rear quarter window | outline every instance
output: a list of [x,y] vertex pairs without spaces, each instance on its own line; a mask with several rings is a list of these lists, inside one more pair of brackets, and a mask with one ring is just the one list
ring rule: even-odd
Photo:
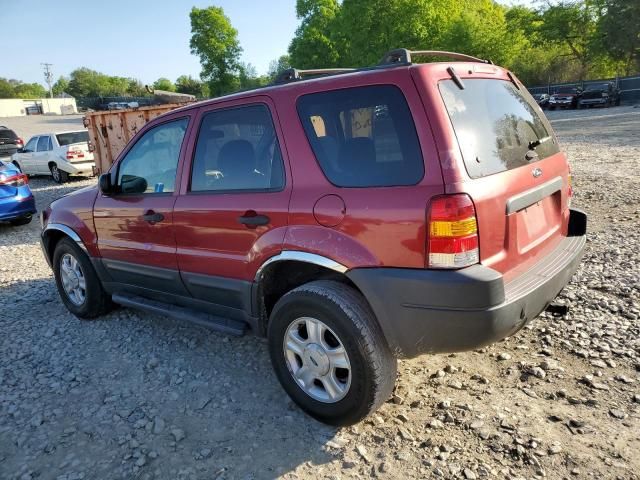
[[304,95],[298,100],[297,109],[307,137],[321,168],[328,180],[336,186],[350,187],[400,186],[417,184],[424,177],[424,164],[413,119],[403,94],[397,87],[388,85],[351,88]]
[[[466,169],[470,177],[475,178],[483,177],[515,168],[543,159],[558,152],[559,149],[547,119],[538,113],[538,108],[530,95],[524,95],[512,82],[492,79],[464,79],[465,88],[461,89],[451,80],[444,80],[439,83],[439,89],[452,124],[460,147]],[[529,147],[529,143],[550,136],[552,138],[536,147],[533,159]]]

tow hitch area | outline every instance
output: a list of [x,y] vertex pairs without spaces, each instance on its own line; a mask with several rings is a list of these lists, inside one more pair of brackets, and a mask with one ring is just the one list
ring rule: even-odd
[[547,306],[548,307],[544,310],[555,316],[564,316],[568,313],[569,309],[570,308],[566,305],[557,303],[552,303]]

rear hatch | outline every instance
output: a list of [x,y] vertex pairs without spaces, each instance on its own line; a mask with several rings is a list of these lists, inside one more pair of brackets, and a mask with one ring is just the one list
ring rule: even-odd
[[19,148],[17,144],[18,136],[12,130],[5,128],[0,128],[0,156],[9,156],[17,152],[18,148]]
[[[547,119],[525,88],[501,69],[488,66],[496,72],[493,78],[463,77],[457,82],[449,75],[439,81],[436,88],[440,103],[445,106],[446,115],[442,115],[444,133],[451,153],[442,157],[446,193],[468,193],[472,199],[476,209],[481,263],[497,270],[509,277],[517,275],[537,261],[560,241],[568,221],[569,172],[566,157],[559,149],[557,140]],[[461,71],[472,73],[475,65]]]

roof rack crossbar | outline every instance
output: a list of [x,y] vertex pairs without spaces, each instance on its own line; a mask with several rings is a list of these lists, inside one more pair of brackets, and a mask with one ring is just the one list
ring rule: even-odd
[[306,76],[315,76],[345,73],[356,71],[354,68],[340,68],[318,69],[301,70],[294,68],[289,68],[289,69],[282,71],[276,78],[273,83],[276,84],[282,84],[300,80]]
[[386,53],[379,63],[380,66],[384,65],[403,64],[412,64],[412,56],[423,56],[446,57],[452,58],[458,60],[463,60],[481,63],[493,64],[490,60],[486,60],[468,55],[455,52],[432,50],[420,50],[412,51],[404,48],[392,50]]

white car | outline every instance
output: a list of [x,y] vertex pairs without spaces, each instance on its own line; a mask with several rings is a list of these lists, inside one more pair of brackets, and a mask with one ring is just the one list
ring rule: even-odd
[[61,183],[67,181],[69,176],[94,176],[94,157],[88,146],[89,139],[87,130],[80,130],[48,134],[43,134],[32,137],[25,146],[11,157],[13,163],[24,173],[28,175],[51,175],[56,182]]

